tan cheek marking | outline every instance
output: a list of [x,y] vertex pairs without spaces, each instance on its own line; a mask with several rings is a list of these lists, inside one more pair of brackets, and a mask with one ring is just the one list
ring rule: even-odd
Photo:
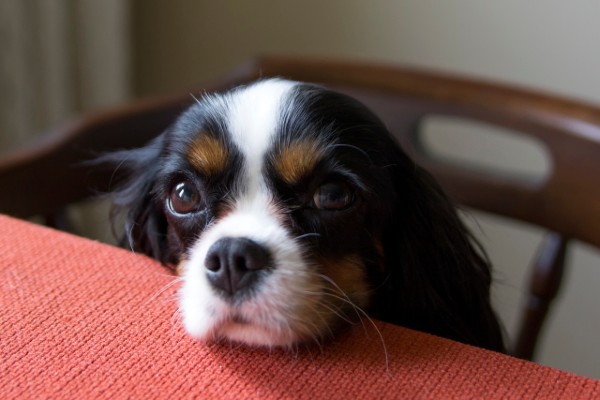
[[188,259],[186,258],[181,258],[179,262],[175,267],[174,272],[176,276],[181,277],[183,274],[186,263],[187,265]]
[[206,134],[200,134],[194,141],[187,155],[187,160],[198,170],[206,174],[217,174],[225,169],[229,155],[226,147],[222,142],[215,138]]
[[[330,278],[338,286],[333,289],[334,294],[343,297],[348,296],[353,303],[357,306],[363,308],[367,306],[369,301],[370,286],[367,281],[364,264],[360,261],[358,256],[351,255],[338,260],[326,260],[322,263],[324,270],[324,274]],[[338,292],[341,290],[344,294]]]
[[385,250],[383,245],[380,239],[376,237],[373,241],[373,243],[377,256],[378,256],[377,261],[377,266],[380,272],[384,272],[385,270]]
[[303,177],[310,173],[323,156],[323,148],[317,142],[309,140],[303,140],[292,144],[282,149],[275,161],[275,168],[279,176],[288,184],[292,184],[296,183]]
[[[351,256],[338,259],[322,258],[315,260],[320,266],[320,272],[329,279],[323,279],[317,274],[312,275],[311,283],[305,287],[306,292],[314,294],[304,299],[305,305],[294,310],[293,319],[289,327],[295,338],[301,341],[317,337],[326,337],[343,325],[344,321],[356,318],[357,313],[349,304],[349,300],[355,306],[364,310],[369,302],[369,287],[363,265],[358,257]],[[318,293],[323,293],[324,297],[314,296]],[[334,281],[333,285],[329,280]]]

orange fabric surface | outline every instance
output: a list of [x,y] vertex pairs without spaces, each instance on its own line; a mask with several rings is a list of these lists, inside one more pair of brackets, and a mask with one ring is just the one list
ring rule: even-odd
[[183,332],[177,313],[176,295],[177,285],[161,266],[147,258],[105,245],[5,217],[0,216],[0,362],[0,399],[43,398],[217,398],[221,399],[262,398],[327,399],[368,398],[600,398],[600,382],[390,325],[378,323],[389,359],[387,366],[381,338],[369,323],[356,327],[322,348],[294,352],[253,349],[227,344],[206,344],[193,341]]

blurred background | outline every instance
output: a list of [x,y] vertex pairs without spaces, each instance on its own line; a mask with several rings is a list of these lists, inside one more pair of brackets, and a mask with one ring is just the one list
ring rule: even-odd
[[[300,1],[231,0],[0,0],[0,153],[7,152],[77,114],[117,105],[135,98],[182,92],[222,75],[246,60],[261,54],[305,55],[376,61],[439,70],[520,85],[600,104],[600,2],[593,0],[506,0],[494,2],[475,0],[434,1],[430,0],[308,0]],[[600,284],[600,249],[577,244],[571,254],[561,297],[548,322],[537,357],[540,363],[600,379],[600,313],[598,291]],[[516,326],[516,308],[521,302],[525,270],[543,236],[538,228],[468,211],[464,218],[488,250],[496,268],[493,298],[510,336]],[[430,125],[433,146],[440,152],[520,169],[526,173],[542,173],[549,165],[544,152],[533,143],[497,143],[492,135],[479,133],[481,127],[436,121]],[[101,240],[111,241],[104,211],[91,216],[85,207],[78,216],[82,230]],[[440,129],[447,133],[442,137],[435,132]]]

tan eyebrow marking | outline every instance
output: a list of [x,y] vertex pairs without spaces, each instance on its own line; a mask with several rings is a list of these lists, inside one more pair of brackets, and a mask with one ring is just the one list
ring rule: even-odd
[[225,169],[229,155],[228,149],[222,141],[207,134],[201,134],[195,139],[190,148],[187,155],[187,160],[197,169],[201,172],[211,175],[217,174]]
[[301,140],[282,147],[275,159],[274,166],[279,176],[288,184],[294,184],[313,170],[318,162],[324,157],[324,149],[317,141],[309,140]]

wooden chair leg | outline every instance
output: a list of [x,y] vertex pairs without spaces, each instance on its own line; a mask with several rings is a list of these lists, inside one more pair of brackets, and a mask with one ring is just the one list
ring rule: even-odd
[[529,291],[524,312],[522,316],[521,323],[513,351],[513,356],[529,360],[533,359],[539,334],[549,310],[552,301],[558,293],[562,280],[565,264],[565,260],[568,240],[556,233],[551,233],[544,241],[535,262],[529,285]]

